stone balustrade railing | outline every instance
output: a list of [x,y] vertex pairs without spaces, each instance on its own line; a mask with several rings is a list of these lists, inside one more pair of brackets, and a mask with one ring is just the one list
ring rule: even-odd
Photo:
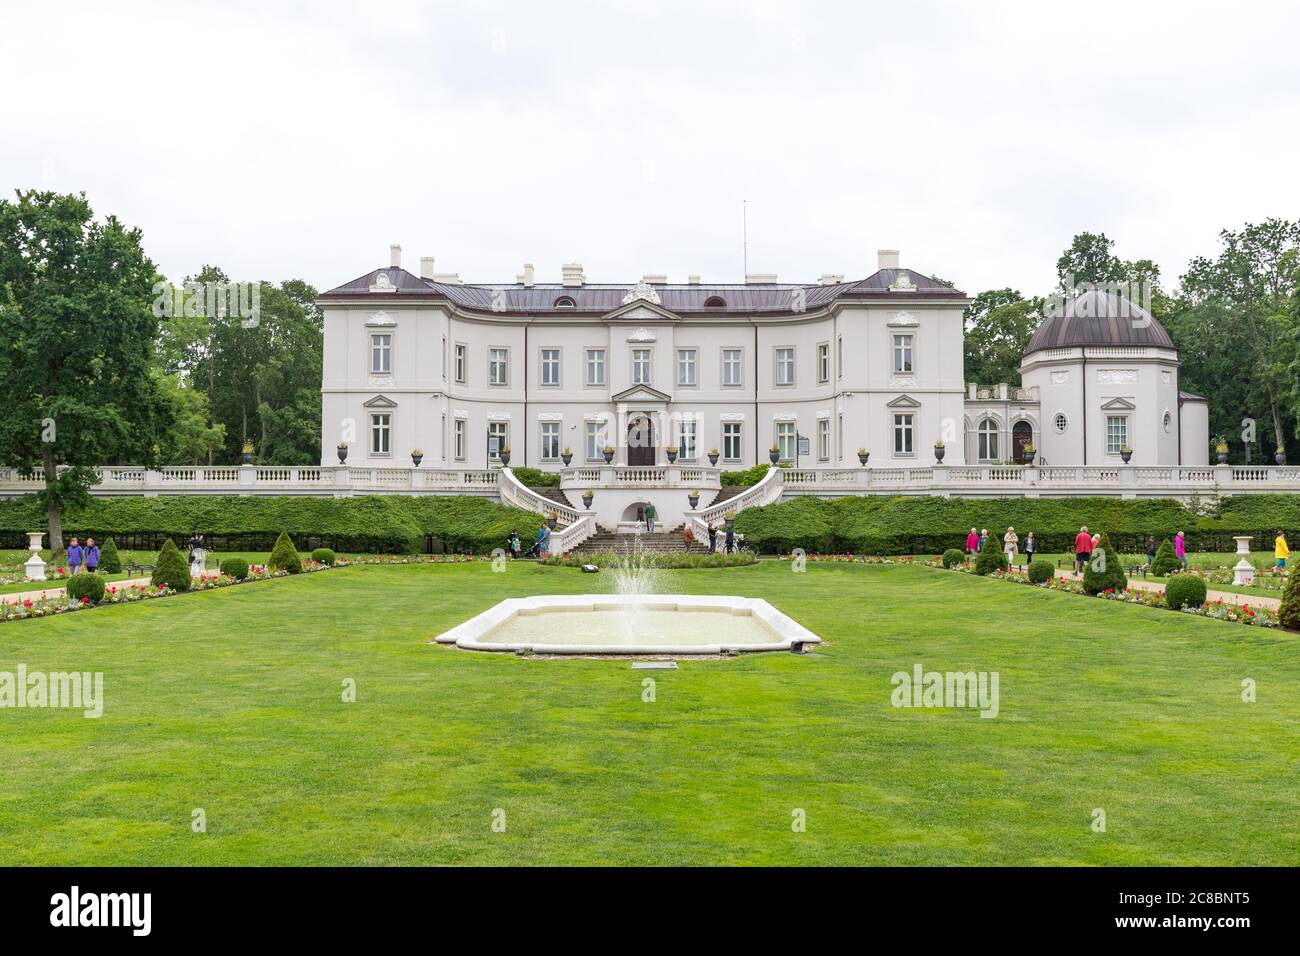
[[576,489],[633,487],[638,488],[685,488],[689,490],[716,491],[720,488],[720,469],[715,467],[678,464],[655,466],[590,465],[560,469],[560,486],[562,490]]

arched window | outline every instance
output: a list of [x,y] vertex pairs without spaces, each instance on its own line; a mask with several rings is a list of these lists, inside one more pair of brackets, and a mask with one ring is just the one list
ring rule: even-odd
[[561,296],[554,301],[553,307],[556,309],[572,309],[576,307],[576,304],[574,299],[568,296]]
[[1065,414],[1059,411],[1054,418],[1054,425],[1058,433],[1064,433],[1068,426],[1068,420]]
[[978,427],[978,458],[982,461],[998,461],[998,426],[996,421],[992,419],[984,419]]
[[710,296],[704,303],[704,308],[709,309],[722,309],[726,307],[726,302],[721,296]]

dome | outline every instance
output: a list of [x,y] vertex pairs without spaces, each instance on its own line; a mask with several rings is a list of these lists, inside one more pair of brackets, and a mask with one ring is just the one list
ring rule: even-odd
[[1061,348],[1119,346],[1175,349],[1174,345],[1167,332],[1148,311],[1116,293],[1098,289],[1089,289],[1060,303],[1035,330],[1024,353],[1025,358],[1036,351]]

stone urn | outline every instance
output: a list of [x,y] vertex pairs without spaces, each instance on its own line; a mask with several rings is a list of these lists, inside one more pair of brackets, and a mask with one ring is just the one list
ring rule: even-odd
[[347,444],[341,443],[337,446],[336,451],[339,463],[341,465],[345,464],[347,459],[349,449]]
[[1227,464],[1229,453],[1227,447],[1220,449],[1216,447],[1216,457],[1219,464]]
[[691,509],[695,510],[698,506],[700,495],[698,492],[692,492],[688,494],[688,501]]
[[934,447],[934,451],[936,463],[942,463],[946,452],[946,447],[937,443]]
[[780,458],[780,454],[779,449],[774,448],[769,451],[769,457],[770,461],[773,466],[777,465]]
[[563,463],[566,467],[570,465],[572,458],[572,452],[567,449],[562,453],[561,458]]
[[590,510],[594,497],[594,493],[588,489],[587,491],[583,492],[582,497],[583,504],[585,509]]
[[611,464],[615,453],[614,448],[605,448],[603,451],[603,456],[604,460],[607,465]]
[[24,564],[26,577],[34,581],[41,581],[46,580],[46,563],[40,556],[40,552],[43,546],[43,540],[44,532],[28,532],[30,556]]
[[1121,449],[1121,455],[1122,461],[1127,465],[1131,460],[1133,453],[1131,449],[1125,450]]
[[412,451],[411,457],[414,467],[419,467],[424,456],[422,452]]
[[860,451],[856,454],[861,465],[865,467],[868,461],[869,457],[869,452],[864,451]]
[[678,449],[670,445],[665,451],[666,452],[666,456],[670,464],[675,462],[678,456]]
[[509,448],[503,448],[499,453],[499,458],[503,467],[508,466],[510,461],[511,455]]
[[1252,536],[1234,536],[1237,546],[1237,553],[1239,560],[1234,567],[1234,585],[1240,586],[1252,584],[1256,570],[1248,557],[1250,552],[1249,547]]
[[1279,450],[1275,454],[1275,463],[1280,466],[1287,464],[1285,451]]
[[245,440],[242,446],[242,460],[245,465],[249,465],[253,464],[255,451],[253,443],[249,440]]
[[708,454],[709,461],[711,466],[716,466],[719,458],[719,453],[716,451],[710,451]]

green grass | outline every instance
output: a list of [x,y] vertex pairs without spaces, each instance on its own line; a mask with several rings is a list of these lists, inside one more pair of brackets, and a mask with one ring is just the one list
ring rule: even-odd
[[[0,858],[8,864],[1229,864],[1299,864],[1300,636],[913,567],[809,563],[807,574],[792,574],[788,563],[765,561],[751,567],[662,573],[662,589],[764,597],[828,640],[819,657],[777,654],[682,662],[679,672],[632,672],[627,660],[535,660],[428,646],[427,639],[507,596],[610,589],[612,577],[518,563],[495,575],[488,564],[358,567],[0,626],[0,669],[104,671],[107,705],[101,720],[56,710],[0,710]],[[890,675],[919,663],[936,670],[995,670],[1001,674],[1001,714],[990,721],[973,711],[893,709]],[[1258,703],[1240,702],[1242,678],[1258,681]],[[340,701],[342,680],[357,681],[357,703]],[[206,811],[207,833],[191,833],[191,811]],[[1090,829],[1094,807],[1106,810],[1107,832]],[[641,701],[646,676],[658,682],[655,703]],[[806,812],[806,833],[791,832],[794,809]],[[497,807],[506,812],[505,833],[490,826]]]

